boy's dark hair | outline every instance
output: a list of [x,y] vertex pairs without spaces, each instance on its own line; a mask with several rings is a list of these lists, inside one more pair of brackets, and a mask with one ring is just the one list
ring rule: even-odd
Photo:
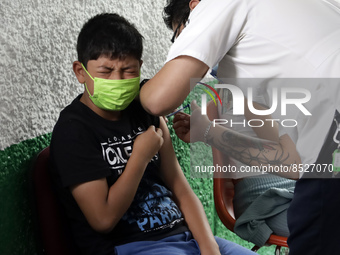
[[117,14],[103,13],[93,17],[84,24],[79,34],[77,42],[77,49],[78,59],[86,68],[88,60],[96,60],[101,56],[105,56],[112,59],[118,58],[120,59],[128,56],[132,56],[139,60],[141,59],[143,50],[143,37],[134,26],[125,19]]
[[185,23],[188,19],[190,13],[190,9],[189,6],[190,0],[168,0],[163,12],[163,19],[166,25],[169,29],[173,30],[173,24],[177,25]]

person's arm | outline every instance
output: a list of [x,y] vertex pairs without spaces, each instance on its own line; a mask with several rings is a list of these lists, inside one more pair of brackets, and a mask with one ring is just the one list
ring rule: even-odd
[[[293,166],[301,163],[300,157],[296,150],[295,145],[291,140],[287,134],[280,137],[279,142],[276,142],[263,139],[246,136],[219,125],[217,125],[209,131],[206,137],[207,143],[215,147],[224,153],[237,160],[247,165],[253,166],[257,166],[259,170],[264,169],[269,173],[273,173],[281,176],[282,177],[293,179],[298,179],[299,173],[291,170],[295,167]],[[278,167],[277,170],[269,167]]]
[[[174,119],[174,128],[179,138],[186,142],[190,142],[203,141],[218,149],[227,155],[247,165],[256,166],[281,166],[291,170],[292,164],[297,164],[301,163],[301,160],[294,143],[287,134],[277,138],[276,131],[268,127],[262,127],[255,131],[263,139],[243,135],[220,125],[212,126],[204,139],[204,135],[210,123],[209,119],[205,116],[201,116],[200,109],[194,102],[191,107],[192,111],[192,115],[191,117],[183,113],[178,114]],[[299,176],[298,172],[291,171],[283,172],[275,173],[283,177],[293,179],[297,179]],[[190,127],[196,127],[194,128],[190,130]]]
[[203,207],[200,201],[191,188],[183,173],[176,157],[172,144],[169,132],[164,120],[162,118],[160,128],[162,128],[164,136],[164,143],[160,151],[161,161],[161,176],[165,183],[173,193],[174,197],[174,200],[179,207],[184,216],[186,222],[196,241],[198,242],[202,255],[214,255],[220,254],[218,246],[213,235]]
[[111,187],[108,187],[106,178],[80,184],[70,187],[72,194],[86,218],[91,227],[96,231],[106,233],[112,230],[130,206],[136,193],[139,184],[147,165],[163,144],[162,131],[159,127],[156,131],[155,126],[150,126],[149,129],[137,137],[135,141],[132,153],[121,176],[118,179]]
[[154,115],[159,116],[168,114],[181,105],[190,92],[190,78],[201,78],[205,75],[209,68],[206,64],[194,58],[187,56],[180,56],[166,63],[162,69],[151,79],[142,86],[140,93],[140,100],[145,110]]

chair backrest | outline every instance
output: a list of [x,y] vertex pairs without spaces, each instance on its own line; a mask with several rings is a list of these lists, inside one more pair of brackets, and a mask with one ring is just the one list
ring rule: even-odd
[[[213,182],[214,196],[215,207],[218,215],[222,222],[230,231],[234,231],[235,219],[234,211],[233,207],[234,189],[234,185],[231,178],[225,178],[225,176],[219,176],[215,173]],[[229,157],[217,149],[212,146],[213,163],[214,165],[225,166],[229,165],[230,163]],[[208,103],[207,112],[208,118],[211,120],[215,119],[219,119],[217,107],[212,101]]]
[[50,148],[48,147],[40,152],[35,159],[32,166],[30,178],[32,208],[33,220],[36,238],[37,251],[39,255],[43,254],[48,255],[75,255],[80,254],[74,244],[67,222],[66,216],[63,211],[53,190],[51,180],[48,169],[49,165],[49,156]]
[[[234,231],[234,227],[236,219],[235,218],[233,205],[234,191],[234,185],[232,179],[228,178],[218,177],[214,177],[213,183],[214,197],[215,207],[218,215],[222,222],[229,230]],[[223,159],[223,154],[219,151],[213,147],[213,159],[214,165],[223,165],[221,162],[226,161],[227,157]]]
[[[213,183],[214,199],[216,211],[221,221],[230,231],[234,232],[235,218],[233,203],[234,193],[234,185],[232,179],[228,178],[224,178],[220,176],[215,175],[214,178]],[[213,163],[214,165],[225,166],[231,164],[229,157],[217,149],[212,146]],[[288,247],[287,242],[287,238],[285,237],[275,235],[271,235],[267,242],[268,245],[276,245],[279,247]],[[217,119],[219,118],[217,108],[211,101],[207,108],[207,113],[210,120]]]

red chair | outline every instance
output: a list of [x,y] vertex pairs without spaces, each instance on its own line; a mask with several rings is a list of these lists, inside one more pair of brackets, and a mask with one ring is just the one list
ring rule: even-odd
[[[234,184],[231,178],[221,178],[221,176],[215,175],[213,182],[214,200],[217,213],[221,221],[230,231],[234,232],[235,220],[236,222],[233,205],[234,191]],[[275,254],[280,254],[281,247],[288,247],[287,242],[287,237],[284,237],[275,235],[271,235],[265,245],[276,245]],[[217,149],[212,146],[213,163],[216,167],[217,163],[220,166],[227,165],[231,164],[230,163],[229,157]],[[211,101],[207,108],[207,113],[210,120],[216,119],[220,118],[218,116],[217,108]],[[256,252],[261,247],[255,246],[251,249]]]
[[67,219],[62,209],[52,188],[52,185],[48,170],[49,164],[49,146],[40,152],[35,159],[31,170],[30,181],[31,199],[32,207],[33,221],[36,239],[37,253],[40,255],[75,255],[80,254],[74,243],[67,223]]

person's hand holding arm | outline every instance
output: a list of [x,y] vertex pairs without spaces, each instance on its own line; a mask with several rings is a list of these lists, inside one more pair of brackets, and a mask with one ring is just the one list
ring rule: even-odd
[[182,112],[178,112],[180,113],[176,113],[173,120],[173,127],[176,134],[181,140],[187,143],[190,143],[190,115]]
[[76,185],[71,187],[71,192],[90,225],[95,231],[107,233],[112,230],[130,206],[136,193],[138,187],[147,165],[163,144],[162,130],[150,125],[149,129],[142,134],[138,136],[134,142],[133,150],[124,170],[122,174],[114,184],[109,188],[105,177],[101,179]]
[[183,214],[188,226],[200,248],[202,255],[218,255],[220,254],[218,246],[213,235],[204,210],[200,201],[191,188],[184,175],[176,157],[172,144],[168,129],[163,119],[160,124],[164,134],[164,143],[160,151],[160,155],[162,159],[161,164],[161,176],[165,183],[173,193],[174,197],[174,200]]

